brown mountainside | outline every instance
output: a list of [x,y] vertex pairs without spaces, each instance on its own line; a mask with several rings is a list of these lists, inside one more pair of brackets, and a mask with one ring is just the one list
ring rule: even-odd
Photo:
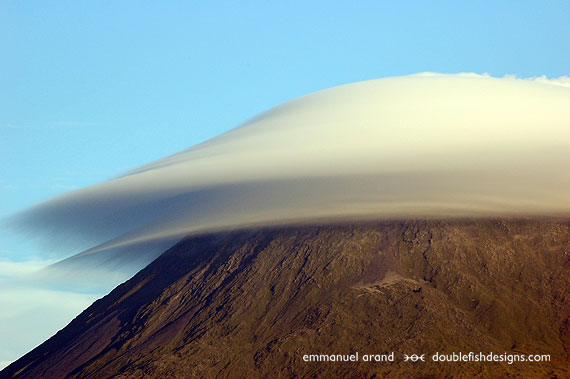
[[[452,221],[436,220],[274,228],[228,232],[185,239],[74,319],[66,328],[1,372],[0,377],[37,378],[122,378],[157,377],[163,378],[258,377],[353,377],[357,378],[408,377],[440,378],[456,376],[570,378],[570,223],[566,220],[493,220]],[[551,362],[442,363],[430,361],[434,352],[453,352],[551,354]],[[304,354],[395,354],[395,362],[303,362]],[[426,354],[426,362],[404,362],[404,354]]]

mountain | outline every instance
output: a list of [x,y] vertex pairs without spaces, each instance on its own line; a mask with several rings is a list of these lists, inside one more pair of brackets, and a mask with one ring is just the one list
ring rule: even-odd
[[[143,378],[283,377],[433,378],[478,375],[484,377],[570,377],[570,221],[566,219],[425,219],[417,220],[278,227],[228,231],[184,238],[132,278],[92,305],[50,339],[0,372],[1,378]],[[550,354],[550,362],[432,362],[434,353]],[[359,352],[358,362],[305,362],[302,356],[313,354],[350,354]],[[388,354],[394,351],[394,362],[363,362],[364,354]],[[405,361],[405,355],[417,354],[427,361]]]

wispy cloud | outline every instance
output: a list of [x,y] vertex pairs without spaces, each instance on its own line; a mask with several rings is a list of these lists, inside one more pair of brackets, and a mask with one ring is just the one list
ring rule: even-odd
[[513,80],[526,80],[539,82],[541,83],[557,85],[561,86],[570,87],[570,76],[564,76],[549,78],[544,75],[533,77],[519,77],[515,75],[505,75],[503,78]]
[[0,181],[0,189],[5,190],[14,190],[18,189],[18,186],[12,183],[9,183],[5,181],[1,180]]
[[[53,261],[33,261],[17,262],[6,259],[0,259],[0,314],[0,369],[6,366],[41,343],[61,329],[79,313],[103,294],[96,293],[88,294],[46,287],[46,282],[38,279],[39,272]],[[23,329],[27,333],[22,333]]]
[[[511,74],[505,74],[502,79],[524,81],[529,81],[540,82],[548,84],[566,86],[570,86],[570,77],[566,76],[554,77],[550,78],[545,75],[527,77],[523,77]],[[479,78],[494,79],[490,74],[485,72],[481,74],[473,73],[466,73],[462,73],[452,74],[456,77],[469,78]],[[437,77],[442,75],[437,73],[431,72],[423,72],[410,76]]]
[[93,126],[98,125],[94,122],[72,121],[58,121],[56,122],[50,122],[39,125],[20,124],[12,123],[0,123],[0,129],[28,130],[44,130],[64,128],[80,128]]
[[94,126],[97,124],[93,122],[75,121],[58,121],[60,122],[55,122],[51,123],[51,125],[59,127],[83,127]]
[[11,124],[7,124],[3,123],[5,124],[0,124],[0,129],[24,129],[29,128],[29,127],[21,125]]

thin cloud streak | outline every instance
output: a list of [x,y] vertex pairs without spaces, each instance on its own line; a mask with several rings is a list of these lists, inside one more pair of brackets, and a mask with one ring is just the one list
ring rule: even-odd
[[44,130],[64,128],[75,128],[93,126],[98,125],[93,122],[69,121],[62,121],[60,122],[52,122],[41,126],[37,126],[16,124],[12,124],[8,123],[4,124],[0,124],[0,129],[9,129],[32,130]]

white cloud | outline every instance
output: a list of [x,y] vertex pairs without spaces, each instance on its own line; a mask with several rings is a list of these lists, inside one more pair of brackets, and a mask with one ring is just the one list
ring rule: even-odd
[[466,73],[447,75],[424,73],[416,75],[360,82],[321,91],[275,107],[237,128],[204,143],[135,170],[124,176],[62,196],[33,208],[16,219],[24,228],[65,240],[77,238],[79,248],[96,247],[85,254],[100,252],[110,248],[182,236],[186,234],[248,225],[289,223],[341,218],[388,218],[502,215],[540,215],[570,212],[570,181],[566,167],[570,157],[570,88],[559,85],[565,80],[496,78],[485,75]]
[[3,129],[21,129],[26,128],[28,127],[20,125],[12,124],[0,124],[0,128]]
[[533,77],[521,78],[511,74],[504,75],[504,79],[513,80],[522,80],[533,81],[546,84],[550,84],[568,87],[570,87],[570,77],[566,76],[562,76],[554,78],[549,78],[543,75],[537,77]]
[[61,127],[82,127],[93,126],[97,124],[93,122],[75,121],[57,121],[59,122],[54,122],[50,125]]
[[[520,77],[516,75],[510,74],[505,74],[502,79],[512,80],[533,81],[548,84],[558,85],[565,86],[570,86],[570,77],[564,76],[549,78],[545,75],[536,76],[532,77]],[[479,74],[475,73],[462,73],[444,75],[447,77],[467,78],[471,78],[494,79],[490,74],[486,73]],[[419,74],[410,75],[410,77],[442,77],[442,74],[430,72],[417,73]]]
[[48,288],[45,281],[37,280],[37,275],[50,261],[39,261],[17,262],[4,259],[0,261],[0,369],[6,366],[49,338],[68,323],[95,300],[102,294],[86,294]]
[[5,123],[4,124],[0,123],[0,129],[16,129],[39,130],[53,129],[64,128],[75,128],[93,126],[97,124],[93,122],[73,121],[58,121],[44,124],[40,126],[22,125],[21,124]]

